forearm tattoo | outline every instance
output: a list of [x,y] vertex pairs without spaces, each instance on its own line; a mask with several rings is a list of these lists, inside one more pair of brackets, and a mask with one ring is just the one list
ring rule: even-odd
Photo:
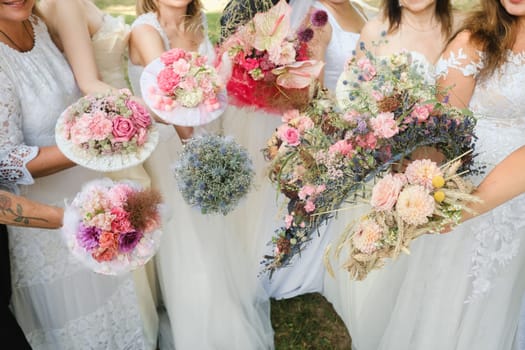
[[24,216],[24,209],[22,204],[16,202],[15,208],[13,208],[14,204],[11,197],[7,195],[0,194],[0,212],[3,217],[1,221],[5,221],[6,224],[13,223],[24,225],[31,225],[31,221],[49,222],[46,218],[39,217]]

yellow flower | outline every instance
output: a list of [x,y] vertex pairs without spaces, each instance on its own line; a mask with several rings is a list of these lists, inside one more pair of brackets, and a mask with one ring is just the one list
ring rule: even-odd
[[436,191],[434,194],[434,198],[437,202],[442,203],[445,198],[445,193],[442,191]]
[[435,188],[440,188],[444,186],[445,182],[444,178],[442,176],[438,175],[435,175],[432,180],[432,184],[434,187]]

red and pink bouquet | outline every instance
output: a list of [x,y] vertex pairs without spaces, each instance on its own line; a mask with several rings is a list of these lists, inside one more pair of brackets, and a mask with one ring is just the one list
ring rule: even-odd
[[161,220],[161,197],[159,193],[150,189],[142,189],[138,184],[130,182],[115,182],[106,178],[92,181],[84,185],[82,191],[78,193],[70,205],[65,209],[63,231],[69,248],[74,255],[95,272],[112,275],[123,273],[134,269],[145,264],[156,252],[160,243],[161,232],[160,228]]
[[372,189],[369,202],[372,208],[370,212],[362,218],[347,236],[342,244],[347,247],[350,253],[344,266],[349,272],[352,279],[363,280],[371,270],[381,268],[387,258],[395,259],[401,252],[409,253],[409,245],[413,240],[426,233],[439,233],[446,229],[458,224],[463,210],[468,210],[467,203],[476,201],[480,199],[471,194],[474,187],[457,173],[462,161],[456,160],[439,167],[435,162],[426,159],[410,162],[404,173],[388,174],[378,181]]
[[191,52],[178,48],[174,48],[164,53],[145,68],[141,76],[141,84],[142,94],[148,106],[166,121],[177,125],[194,126],[208,123],[221,115],[226,107],[226,94],[222,83],[215,68],[207,64],[207,57],[195,52]]
[[82,166],[99,171],[116,171],[142,163],[149,156],[156,146],[158,141],[158,132],[147,109],[133,99],[131,93],[128,89],[122,89],[115,93],[109,92],[104,94],[88,95],[81,98],[65,110],[59,118],[56,125],[56,141],[59,148],[69,159]]
[[313,28],[325,26],[327,19],[326,12],[319,10],[312,14],[310,25],[304,27],[298,32],[292,30],[290,23],[291,8],[285,1],[281,0],[267,12],[257,13],[251,21],[241,27],[220,46],[218,56],[221,61],[220,65],[231,63],[231,75],[227,83],[227,90],[232,104],[240,106],[252,106],[274,112],[294,108],[300,108],[306,106],[311,98],[311,90],[325,63],[310,59],[310,44],[314,34]]

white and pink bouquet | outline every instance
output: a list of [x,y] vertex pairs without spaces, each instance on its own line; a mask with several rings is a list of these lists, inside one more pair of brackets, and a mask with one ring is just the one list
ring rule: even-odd
[[195,52],[190,52],[179,48],[175,48],[163,53],[160,57],[149,64],[141,75],[141,86],[142,94],[149,107],[163,119],[170,123],[187,126],[195,126],[208,123],[221,115],[226,107],[226,94],[220,78],[215,68],[207,63],[207,57]]
[[108,178],[94,180],[85,184],[65,211],[62,231],[66,239],[67,244],[73,254],[92,270],[102,274],[115,275],[130,271],[145,264],[157,251],[160,243],[161,233],[161,197],[158,192],[150,189],[144,189],[136,183],[130,182],[115,182]]
[[415,239],[424,234],[431,233],[439,233],[458,224],[461,218],[462,211],[469,210],[466,204],[480,200],[472,194],[473,186],[457,172],[461,164],[460,160],[451,161],[442,166],[438,166],[435,162],[425,159],[412,161],[407,167],[404,173],[389,173],[379,180],[372,189],[370,199],[371,211],[358,222],[344,240],[343,247],[347,247],[350,253],[344,266],[349,272],[352,279],[363,280],[371,270],[381,268],[384,264],[386,258],[394,259],[402,252],[409,253],[409,244]]
[[117,92],[84,96],[66,109],[58,119],[55,133],[57,144],[62,152],[70,159],[78,164],[97,171],[116,171],[139,164],[147,158],[155,148],[158,141],[158,132],[148,111],[143,106],[133,99],[131,92],[127,89],[122,89]]

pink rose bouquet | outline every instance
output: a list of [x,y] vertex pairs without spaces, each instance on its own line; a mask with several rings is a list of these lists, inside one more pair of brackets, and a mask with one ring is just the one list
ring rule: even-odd
[[129,271],[145,264],[156,252],[159,246],[161,233],[160,229],[161,217],[161,198],[159,193],[150,189],[142,189],[138,184],[130,182],[115,182],[106,178],[89,182],[83,186],[82,191],[78,193],[70,205],[66,208],[64,216],[63,234],[72,253],[95,272],[114,275]]
[[409,253],[409,246],[411,241],[426,233],[439,233],[447,227],[458,225],[462,210],[468,210],[467,203],[480,200],[471,194],[473,189],[472,184],[463,178],[457,172],[461,164],[461,160],[454,160],[440,167],[434,162],[426,159],[411,161],[404,173],[388,174],[379,180],[372,189],[370,199],[371,211],[356,224],[346,236],[342,246],[349,250],[348,259],[344,265],[353,279],[360,280],[364,279],[371,270],[381,268],[387,258],[395,259],[401,252]]
[[110,92],[105,94],[89,95],[81,98],[64,111],[57,122],[56,131],[56,137],[57,145],[66,156],[78,164],[95,170],[106,171],[120,170],[141,163],[150,155],[158,141],[158,133],[147,110],[132,98],[131,92],[127,89],[122,89],[115,93]]
[[166,121],[178,125],[193,126],[205,124],[220,116],[226,107],[226,96],[222,82],[215,68],[207,63],[207,57],[195,52],[191,52],[178,48],[174,48],[164,53],[146,67],[141,77],[141,85],[142,93],[148,106]]

